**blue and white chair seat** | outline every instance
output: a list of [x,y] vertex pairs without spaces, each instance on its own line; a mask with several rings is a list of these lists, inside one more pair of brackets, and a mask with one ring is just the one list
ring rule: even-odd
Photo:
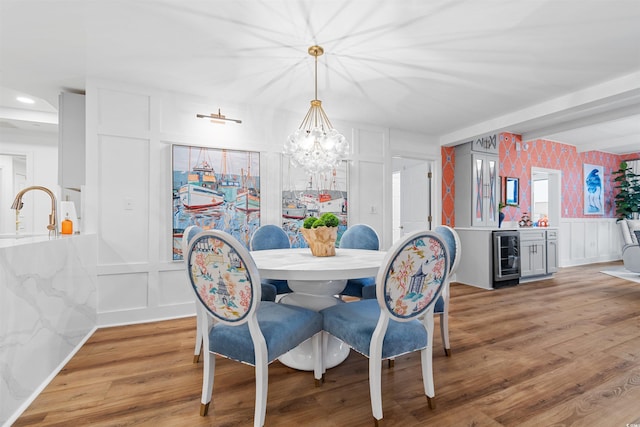
[[[380,317],[380,308],[377,300],[367,299],[328,308],[322,311],[325,321],[325,329],[331,331],[331,334],[348,343],[351,348],[364,355],[369,356],[372,336]],[[400,322],[390,319],[383,342],[382,359],[386,359],[426,348],[428,344],[428,334],[421,322],[414,320],[407,322]]]
[[420,351],[424,391],[430,407],[434,407],[432,399],[435,395],[432,364],[432,349],[434,322],[434,307],[448,279],[450,259],[447,246],[439,235],[430,231],[422,231],[411,234],[397,243],[388,251],[376,277],[376,298],[336,305],[320,311],[324,318],[324,330],[343,341],[349,346],[369,358],[369,381],[372,411],[377,424],[383,417],[381,383],[381,360],[393,358],[414,351]]
[[[451,277],[456,271],[459,265],[462,251],[461,244],[458,234],[453,228],[443,225],[436,227],[434,231],[440,236],[448,248],[449,266],[449,274],[447,278],[447,282],[444,287],[441,294],[434,305],[434,314],[440,316],[440,325],[441,335],[446,356],[451,357],[451,353],[448,322],[449,318],[450,284]],[[376,299],[375,286],[366,286],[362,288],[362,299]],[[393,366],[393,360],[390,360],[390,366]]]
[[248,250],[237,239],[222,231],[202,231],[190,239],[185,256],[185,266],[198,306],[198,325],[203,337],[203,345],[207,351],[204,358],[203,379],[200,415],[206,416],[212,399],[216,354],[225,357],[255,366],[256,381],[254,426],[261,427],[265,422],[269,363],[311,338],[314,362],[313,368],[316,385],[320,384],[324,368],[322,352],[322,315],[309,309],[261,301],[261,284],[258,270]]
[[[202,338],[203,331],[201,327],[201,321],[199,320],[203,315],[200,305],[196,301],[196,340],[194,350],[193,362],[198,363],[200,358],[203,336]],[[191,239],[204,230],[198,226],[189,226],[183,231],[182,248],[183,257],[186,257]],[[278,293],[277,287],[273,284],[264,282],[261,285],[261,301],[275,301]]]
[[[322,316],[318,313],[304,308],[272,302],[261,302],[257,312],[257,320],[266,342],[269,363],[295,347],[300,343],[305,341],[323,328]],[[209,330],[209,350],[214,353],[234,360],[252,365],[255,365],[255,351],[247,323],[240,326],[217,325]],[[281,321],[286,318],[286,322]]]

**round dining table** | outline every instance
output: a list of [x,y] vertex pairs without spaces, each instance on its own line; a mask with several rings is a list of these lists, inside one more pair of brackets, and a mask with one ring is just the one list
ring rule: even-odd
[[[384,259],[386,252],[360,249],[336,249],[336,256],[322,257],[313,256],[309,248],[293,248],[252,251],[251,254],[259,271],[261,279],[276,279],[287,280],[290,288],[293,292],[282,296],[278,302],[304,307],[317,311],[344,302],[336,296],[345,288],[348,279],[375,277]],[[279,358],[282,364],[296,369],[308,371],[313,370],[313,355],[311,343],[307,341]],[[343,362],[349,354],[349,347],[338,339],[325,333],[324,355],[326,368],[331,368]]]

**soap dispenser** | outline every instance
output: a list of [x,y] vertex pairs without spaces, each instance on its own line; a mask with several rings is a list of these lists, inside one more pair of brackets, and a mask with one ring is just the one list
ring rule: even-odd
[[73,234],[73,223],[70,219],[69,217],[69,213],[67,211],[65,218],[62,222],[62,228],[61,233],[67,235]]

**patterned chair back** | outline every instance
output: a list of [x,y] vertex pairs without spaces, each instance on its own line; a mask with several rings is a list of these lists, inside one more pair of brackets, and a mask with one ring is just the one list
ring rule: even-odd
[[392,319],[399,321],[409,321],[420,316],[435,303],[441,292],[449,273],[449,256],[447,252],[447,247],[442,238],[434,232],[428,231],[419,231],[398,242],[388,251],[383,268],[379,270],[376,282],[376,295],[381,308],[386,311]]
[[254,262],[246,248],[236,239],[227,233],[219,230],[210,230],[197,235],[190,243],[188,251],[185,257],[192,287],[197,297],[212,316],[223,323],[237,325],[245,323],[258,306],[261,295],[261,288],[259,274]]

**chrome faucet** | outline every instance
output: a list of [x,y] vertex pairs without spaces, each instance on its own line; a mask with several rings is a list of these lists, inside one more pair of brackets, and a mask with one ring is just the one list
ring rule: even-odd
[[49,215],[49,224],[47,227],[50,235],[53,230],[54,235],[57,235],[57,208],[56,210],[57,203],[56,198],[52,191],[45,187],[39,186],[30,186],[19,191],[14,200],[11,209],[16,209],[16,232],[18,228],[18,218],[19,212],[23,206],[22,198],[25,193],[32,190],[40,190],[48,194],[51,199],[51,211]]

